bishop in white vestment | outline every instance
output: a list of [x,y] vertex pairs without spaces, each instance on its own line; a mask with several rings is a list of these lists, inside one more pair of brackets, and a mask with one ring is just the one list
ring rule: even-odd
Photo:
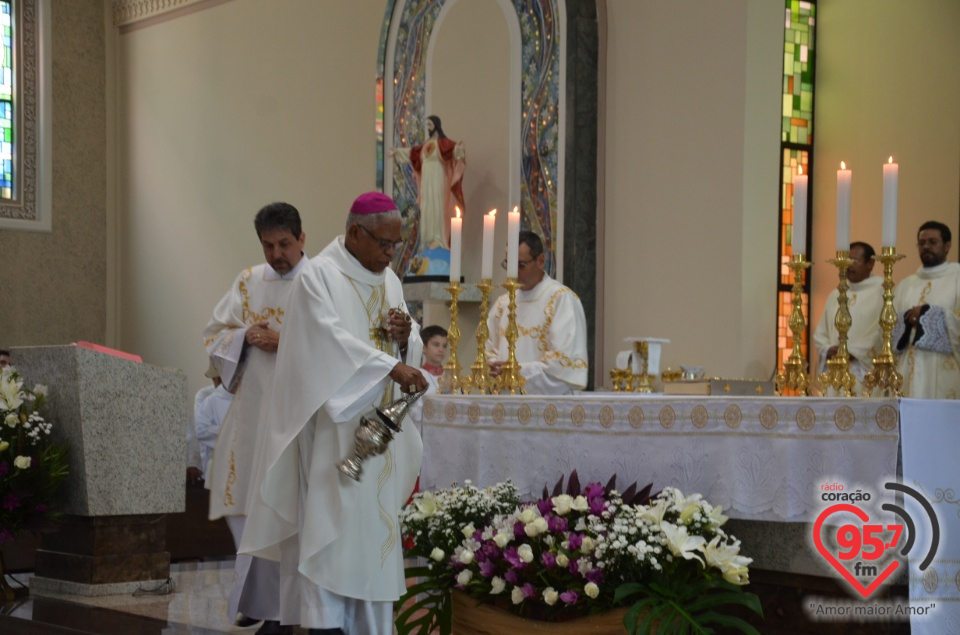
[[[420,468],[422,445],[416,426],[407,420],[385,453],[365,459],[359,482],[338,471],[337,463],[353,454],[359,417],[398,397],[398,388],[408,393],[425,389],[427,382],[419,370],[398,360],[419,364],[422,346],[417,325],[408,319],[400,281],[388,267],[400,238],[401,220],[391,198],[371,192],[354,201],[345,236],[338,237],[305,267],[296,282],[287,313],[268,410],[271,424],[256,462],[264,476],[257,496],[253,499],[241,551],[280,560],[284,587],[283,621],[315,629],[341,629],[346,634],[391,635],[393,603],[405,590],[398,512],[411,494]],[[295,577],[300,589],[288,584]]]
[[[864,375],[873,369],[872,360],[880,351],[882,336],[879,321],[883,303],[882,277],[870,275],[875,263],[875,250],[867,243],[855,242],[850,245],[850,258],[854,261],[847,271],[849,287],[847,293],[851,324],[847,337],[847,346],[850,357],[850,371],[856,378],[853,394],[860,394]],[[839,291],[835,288],[827,298],[824,311],[813,337],[819,359],[818,374],[827,368],[826,363],[836,352],[840,337],[835,322],[839,304]]]
[[[226,518],[236,545],[240,544],[247,512],[247,502],[254,476],[252,468],[259,430],[266,422],[260,419],[262,403],[272,384],[278,343],[287,303],[294,280],[307,261],[302,252],[305,240],[297,210],[286,203],[275,203],[262,208],[254,222],[267,262],[242,271],[217,305],[204,333],[204,341],[212,363],[219,372],[224,387],[236,395],[222,423],[206,477],[206,485],[210,492],[209,519]],[[270,561],[239,558],[237,564],[238,578],[228,606],[228,616],[232,622],[238,610],[251,618],[279,623],[280,606],[279,567]]]
[[[541,239],[532,232],[525,231],[520,234],[518,261],[518,281],[521,286],[516,295],[516,318],[519,331],[515,353],[520,366],[520,373],[526,379],[525,390],[527,394],[566,394],[585,388],[588,380],[587,325],[581,302],[573,291],[547,275],[544,270],[545,257]],[[506,293],[497,299],[489,314],[486,353],[492,375],[497,376],[508,355],[506,332],[509,318],[508,307],[509,297]]]
[[894,305],[898,314],[898,322],[893,333],[893,343],[898,355],[898,370],[903,376],[903,396],[915,398],[960,399],[960,303],[960,264],[945,262],[950,248],[950,230],[944,225],[932,221],[922,225],[918,237],[918,245],[923,266],[914,274],[902,280],[895,290]]

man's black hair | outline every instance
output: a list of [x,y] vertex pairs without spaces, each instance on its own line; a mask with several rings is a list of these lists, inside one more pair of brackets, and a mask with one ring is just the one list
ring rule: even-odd
[[262,238],[262,232],[276,229],[289,230],[298,240],[302,232],[300,216],[297,209],[288,203],[276,202],[265,206],[257,213],[254,222],[258,238]]

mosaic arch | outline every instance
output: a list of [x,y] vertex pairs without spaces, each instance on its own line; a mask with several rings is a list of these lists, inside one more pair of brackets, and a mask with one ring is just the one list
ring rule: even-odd
[[[600,45],[598,5],[602,11],[604,0],[499,0],[503,6],[511,6],[516,15],[515,33],[520,34],[514,55],[520,56],[519,105],[510,109],[520,118],[510,126],[518,131],[511,154],[517,154],[518,186],[523,226],[543,235],[548,252],[548,272],[562,274],[562,281],[580,295],[588,320],[590,362],[593,366],[597,287],[597,198],[598,64]],[[387,0],[379,47],[376,85],[377,89],[377,187],[384,190],[385,117],[388,108],[392,125],[390,146],[407,146],[422,142],[422,123],[425,119],[429,47],[443,7],[457,0]],[[416,208],[416,185],[409,165],[403,171],[393,170],[392,192],[401,210]],[[412,235],[395,262],[395,270],[403,276],[417,247],[416,236]],[[394,84],[393,98],[385,104],[384,77],[390,77]],[[385,72],[388,59],[392,60],[390,72]]]

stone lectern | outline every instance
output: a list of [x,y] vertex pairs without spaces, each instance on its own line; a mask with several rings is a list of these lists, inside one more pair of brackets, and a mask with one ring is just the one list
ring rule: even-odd
[[28,383],[43,383],[49,387],[46,415],[55,424],[54,436],[70,448],[64,522],[57,533],[44,535],[37,553],[31,588],[41,593],[45,590],[86,595],[103,595],[129,592],[168,580],[170,559],[166,547],[166,514],[185,510],[185,434],[188,421],[186,377],[181,370],[161,368],[75,345],[13,348],[12,362]]

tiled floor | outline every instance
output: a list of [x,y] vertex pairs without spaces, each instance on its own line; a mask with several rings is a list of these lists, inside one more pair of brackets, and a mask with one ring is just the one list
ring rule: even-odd
[[[232,625],[226,615],[226,601],[233,579],[233,559],[208,562],[171,564],[171,584],[158,589],[149,589],[133,594],[92,597],[33,593],[10,604],[0,603],[0,632],[5,635],[74,634],[123,635],[210,635],[224,633],[254,633],[257,627],[241,628]],[[15,579],[28,584],[30,575],[16,575]]]

